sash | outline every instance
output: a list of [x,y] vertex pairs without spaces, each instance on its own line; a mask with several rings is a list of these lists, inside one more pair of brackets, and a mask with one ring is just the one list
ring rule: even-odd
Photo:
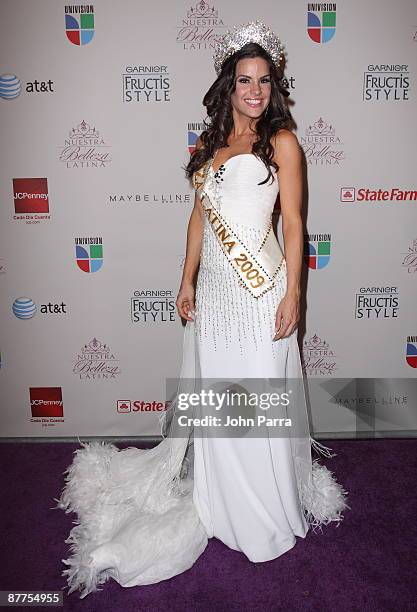
[[278,242],[273,232],[271,222],[264,238],[256,254],[252,253],[244,244],[230,224],[222,215],[204,189],[213,158],[210,158],[193,176],[193,185],[197,191],[205,213],[222,250],[232,267],[239,276],[239,284],[248,290],[254,298],[259,298],[274,286],[276,277],[285,260]]

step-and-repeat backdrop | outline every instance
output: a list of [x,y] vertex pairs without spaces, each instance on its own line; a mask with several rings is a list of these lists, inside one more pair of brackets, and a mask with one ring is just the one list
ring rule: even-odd
[[165,379],[177,376],[181,365],[183,325],[174,308],[185,254],[187,224],[195,197],[182,169],[204,126],[203,96],[216,77],[212,61],[213,44],[228,28],[255,19],[262,19],[280,36],[285,46],[285,75],[298,138],[306,159],[305,212],[304,304],[299,341],[307,379],[319,384],[309,393],[315,433],[356,435],[355,431],[412,433],[416,431],[417,315],[417,194],[416,159],[417,3],[413,0],[353,0],[329,3],[257,1],[176,2],[79,2],[3,0],[0,81],[1,145],[0,343],[1,429],[2,437],[135,436],[159,434],[158,415],[166,406]]

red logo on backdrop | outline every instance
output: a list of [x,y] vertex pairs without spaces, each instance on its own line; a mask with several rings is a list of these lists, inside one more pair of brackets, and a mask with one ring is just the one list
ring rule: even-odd
[[30,387],[30,398],[32,417],[59,417],[63,416],[62,387],[35,387],[37,388]]
[[393,202],[417,202],[417,189],[403,190],[396,187],[386,188],[388,189],[380,188],[373,189],[366,187],[357,188],[353,187],[342,187],[340,190],[340,202],[353,202],[357,203],[362,202],[370,203]]
[[354,202],[356,196],[355,192],[355,188],[341,188],[341,193],[340,198],[342,202]]
[[142,400],[138,400],[134,401],[130,400],[117,400],[117,409],[118,413],[141,412],[159,412],[166,411],[168,408],[171,400],[163,402],[158,402],[154,400],[150,402],[146,402]]
[[13,185],[15,213],[49,213],[49,204],[47,178],[13,178]]
[[120,413],[127,413],[131,411],[131,401],[129,400],[117,400],[117,411]]

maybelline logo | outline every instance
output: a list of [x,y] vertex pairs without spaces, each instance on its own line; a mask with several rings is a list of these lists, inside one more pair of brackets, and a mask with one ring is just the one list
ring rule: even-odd
[[409,252],[403,253],[402,267],[406,269],[408,273],[417,273],[417,239],[415,239],[412,244],[408,249]]
[[336,357],[334,352],[326,341],[322,339],[315,333],[311,338],[303,342],[302,354],[303,368],[306,373],[311,376],[332,376],[338,368],[336,362]]
[[364,73],[363,86],[363,100],[367,101],[386,102],[390,102],[409,100],[410,82],[410,77],[408,65],[368,65],[367,69]]
[[[359,417],[356,422],[359,431],[370,431],[369,426],[373,421],[370,411],[374,412],[376,408],[380,409],[385,408],[389,409],[385,417],[381,414],[382,419],[390,422],[395,410],[409,408],[410,404],[410,398],[403,393],[399,392],[381,394],[381,388],[377,389],[374,379],[360,378],[353,379],[339,391],[332,395],[332,403],[349,408],[354,408],[356,413]],[[361,417],[366,417],[364,422]],[[365,423],[366,429],[362,429]]]
[[105,344],[94,338],[90,342],[82,347],[80,352],[77,356],[73,369],[73,373],[77,375],[81,380],[114,379],[120,374],[120,369],[118,364],[118,360],[112,350]]
[[175,302],[176,300],[171,290],[136,290],[131,298],[131,319],[133,323],[167,323],[176,321],[176,307]]
[[123,102],[137,102],[144,103],[149,102],[153,103],[158,102],[171,102],[171,86],[168,68],[166,65],[130,65],[125,67],[123,75]]
[[387,189],[380,188],[372,189],[365,187],[360,188],[350,187],[342,187],[340,191],[340,201],[348,203],[369,202],[379,204],[386,202],[404,202],[408,201],[413,202],[417,201],[417,190],[404,190],[394,187]]
[[68,138],[65,139],[64,146],[61,150],[59,157],[59,161],[63,162],[67,168],[107,167],[111,160],[109,147],[101,136],[96,127],[91,126],[83,120],[75,127],[70,130]]
[[224,33],[225,25],[219,15],[218,11],[214,6],[202,0],[193,5],[187,11],[186,17],[182,19],[181,23],[178,27],[176,42],[180,44],[184,50],[189,50],[212,49],[219,38]]
[[309,126],[305,131],[305,135],[300,137],[300,142],[305,154],[307,162],[312,165],[330,166],[339,165],[345,158],[343,147],[343,143],[337,134],[335,128],[330,124],[326,122],[320,117],[314,124]]
[[189,193],[160,193],[156,194],[151,192],[147,193],[116,194],[109,195],[108,204],[129,204],[127,205],[147,204],[151,205],[154,204],[175,204],[188,205],[191,201],[191,197]]
[[398,287],[383,287],[361,287],[355,297],[355,318],[360,319],[383,319],[398,318],[399,293]]

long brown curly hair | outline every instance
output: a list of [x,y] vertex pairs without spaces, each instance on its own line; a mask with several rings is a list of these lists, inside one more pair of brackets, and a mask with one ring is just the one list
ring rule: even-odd
[[273,159],[274,149],[270,141],[272,135],[282,128],[288,128],[292,124],[293,120],[285,99],[290,95],[288,91],[283,84],[283,72],[273,62],[269,53],[256,43],[249,43],[224,61],[221,72],[204,96],[203,104],[207,109],[207,114],[209,121],[204,120],[207,129],[202,132],[200,136],[202,147],[194,150],[187,165],[182,167],[185,171],[187,178],[191,178],[194,172],[202,167],[204,163],[212,157],[217,149],[228,146],[227,139],[233,127],[232,105],[230,98],[235,89],[235,76],[237,62],[243,58],[261,57],[267,61],[270,71],[271,92],[269,105],[256,122],[256,131],[258,138],[252,147],[252,152],[262,160],[268,171],[268,176],[260,184],[266,183],[271,176],[275,180],[270,168],[271,164],[278,171],[278,166]]

